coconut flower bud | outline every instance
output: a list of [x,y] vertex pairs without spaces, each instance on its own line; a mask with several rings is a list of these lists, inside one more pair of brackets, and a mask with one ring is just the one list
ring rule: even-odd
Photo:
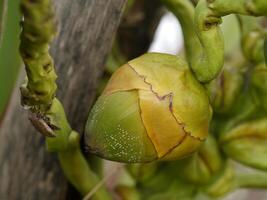
[[86,126],[85,143],[89,151],[98,155],[106,159],[130,163],[143,162],[147,162],[155,160],[172,160],[182,158],[196,151],[205,139],[207,137],[212,110],[205,90],[199,82],[195,79],[186,63],[176,56],[157,53],[148,53],[129,62],[118,69],[112,76],[103,93],[98,99],[91,112]]
[[239,125],[234,128],[221,136],[220,141],[223,151],[231,158],[239,162],[244,164],[258,169],[267,170],[267,153],[266,155],[267,149],[266,145],[267,137],[267,119],[265,118],[246,122]]
[[216,141],[215,138],[210,135],[209,136],[205,142],[201,147],[194,155],[182,160],[180,160],[176,162],[178,169],[179,176],[180,176],[188,182],[192,182],[191,183],[200,185],[201,184],[206,184],[211,181],[214,176],[220,171],[221,171],[223,164],[224,166],[223,160],[220,154],[218,146]]

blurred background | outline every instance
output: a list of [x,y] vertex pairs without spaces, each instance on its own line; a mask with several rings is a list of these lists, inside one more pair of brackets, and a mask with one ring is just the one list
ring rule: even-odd
[[[177,54],[184,55],[184,46],[182,30],[178,20],[174,15],[166,10],[159,1],[155,0],[153,4],[147,0],[129,0],[125,8],[117,31],[112,40],[112,47],[108,51],[108,56],[103,57],[105,65],[96,88],[99,96],[111,74],[120,66],[128,60],[132,59],[146,52],[162,52],[177,55]],[[18,82],[19,76],[22,72],[22,63],[18,52],[19,46],[20,21],[19,0],[2,0],[0,14],[1,14],[0,21],[0,136],[1,134],[1,126],[9,109],[7,108],[14,105],[9,103],[14,98],[18,98],[18,87],[14,87],[19,84]],[[226,59],[233,57],[242,59],[240,44],[240,33],[237,20],[235,16],[231,15],[223,18],[222,29],[225,39],[225,43],[226,51],[225,55]],[[257,189],[253,190],[244,189],[233,192],[223,199],[232,200],[236,199],[249,200],[253,199],[262,200],[267,199],[267,191]],[[120,164],[106,161],[106,173],[108,174],[113,169],[120,168]],[[122,174],[121,170],[118,170],[107,182],[110,188],[116,182],[115,179]],[[15,155],[18,152],[10,152]],[[16,116],[20,119],[20,114]],[[14,131],[11,128],[10,132]],[[12,98],[12,91],[14,94]],[[31,155],[25,155],[26,157]]]

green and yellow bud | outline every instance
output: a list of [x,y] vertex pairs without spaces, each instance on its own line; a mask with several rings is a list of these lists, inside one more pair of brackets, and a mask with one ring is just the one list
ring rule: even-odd
[[211,181],[211,179],[215,176],[221,171],[224,164],[223,160],[220,154],[218,146],[216,140],[210,134],[209,136],[205,142],[201,147],[194,155],[182,160],[177,161],[176,163],[179,170],[177,170],[179,174],[180,177],[191,183],[200,185],[202,184],[206,184]]
[[130,163],[143,162],[147,162],[155,160],[173,160],[185,157],[196,151],[208,135],[209,124],[212,112],[206,92],[203,86],[195,79],[188,66],[183,60],[176,56],[166,54],[154,53],[148,53],[127,63],[121,67],[114,73],[104,91],[95,104],[90,114],[86,127],[85,142],[90,152],[92,152],[104,158],[117,161]]
[[258,169],[267,170],[267,148],[266,144],[267,140],[267,118],[263,118],[258,120],[250,121],[246,122],[239,125],[234,128],[221,136],[220,141],[224,152],[231,158],[239,162],[244,164]]

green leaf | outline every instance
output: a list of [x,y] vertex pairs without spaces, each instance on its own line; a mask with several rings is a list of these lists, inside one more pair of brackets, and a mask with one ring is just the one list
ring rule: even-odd
[[0,0],[0,47],[1,45],[3,35],[3,31],[4,27],[6,14],[7,8],[7,0]]
[[[11,1],[4,0],[0,0],[2,6],[2,2],[5,1],[8,3],[5,18],[5,28],[0,30],[0,34],[2,38],[2,42],[0,46],[0,119],[6,107],[15,82],[17,78],[18,72],[20,68],[20,58],[18,48],[19,50],[19,38],[20,28],[19,23],[20,19],[19,8],[19,4],[20,0],[9,0]],[[1,18],[2,14],[0,8],[0,25],[1,23]]]

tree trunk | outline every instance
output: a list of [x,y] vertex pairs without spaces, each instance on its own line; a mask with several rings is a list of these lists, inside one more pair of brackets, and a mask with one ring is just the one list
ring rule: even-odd
[[[59,29],[58,30],[58,36],[52,47],[52,53],[55,59],[58,75],[58,97],[63,103],[70,122],[74,129],[82,133],[89,110],[95,98],[95,93],[97,86],[98,80],[102,73],[105,59],[110,48],[114,34],[119,23],[123,5],[126,0],[56,0],[55,4]],[[61,171],[55,154],[47,153],[45,149],[44,138],[34,130],[27,118],[27,112],[20,107],[19,102],[19,93],[17,87],[11,101],[10,107],[3,122],[0,134],[0,199],[26,199],[51,200],[66,199],[67,195],[67,183]]]

